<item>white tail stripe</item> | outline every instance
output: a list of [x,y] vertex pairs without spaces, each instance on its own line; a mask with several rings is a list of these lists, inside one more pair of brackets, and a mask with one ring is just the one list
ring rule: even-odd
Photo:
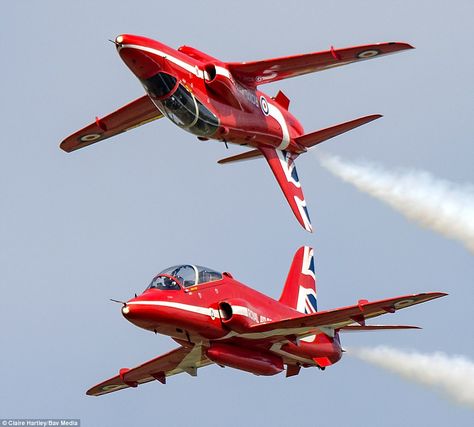
[[302,266],[302,274],[311,276],[314,280],[315,278],[315,274],[311,269],[311,265],[312,261],[314,266],[314,263],[313,259],[314,253],[313,249],[305,245],[304,250],[304,254]]
[[299,211],[304,223],[304,227],[307,231],[312,232],[312,226],[310,222],[310,220],[305,210],[306,204],[305,200],[301,200],[296,196],[294,196],[295,201],[297,205]]

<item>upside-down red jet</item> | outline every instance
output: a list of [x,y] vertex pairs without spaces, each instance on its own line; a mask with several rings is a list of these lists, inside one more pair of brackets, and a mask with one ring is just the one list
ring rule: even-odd
[[198,368],[215,363],[223,367],[227,366],[259,375],[275,375],[286,369],[286,377],[297,375],[302,367],[318,367],[323,369],[341,360],[342,352],[339,336],[340,331],[361,331],[417,328],[404,325],[367,325],[365,320],[447,295],[439,292],[408,295],[372,302],[361,300],[353,306],[318,312],[313,250],[305,245],[296,252],[279,302],[236,281],[229,272],[220,273],[211,269],[195,265],[180,265],[167,268],[157,275],[143,293],[123,304],[122,313],[125,318],[137,326],[153,332],[168,335],[180,344],[178,348],[132,369],[120,369],[119,374],[91,388],[86,394],[97,396],[156,380],[164,384],[167,377],[184,372],[196,377]]
[[117,37],[114,42],[121,58],[140,81],[147,94],[89,125],[68,137],[59,146],[68,153],[165,116],[178,126],[204,140],[212,139],[254,148],[249,151],[220,160],[221,164],[256,158],[262,156],[267,160],[294,214],[303,227],[311,232],[312,228],[301,186],[294,163],[295,159],[310,147],[376,119],[382,115],[370,115],[314,132],[305,134],[302,126],[288,110],[290,101],[281,91],[273,98],[256,89],[259,85],[368,59],[412,48],[409,44],[394,42],[374,44],[319,52],[250,62],[223,62],[192,47],[182,46],[176,50],[154,40],[139,36],[125,34]]

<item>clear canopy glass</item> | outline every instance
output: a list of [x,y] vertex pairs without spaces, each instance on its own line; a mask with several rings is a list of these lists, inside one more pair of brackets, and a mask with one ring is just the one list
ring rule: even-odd
[[180,285],[185,288],[222,279],[222,274],[209,268],[197,265],[191,265],[179,265],[170,267],[160,272],[153,280],[147,289],[172,290],[180,289]]
[[216,116],[198,100],[190,90],[179,82],[175,77],[165,73],[159,73],[152,77],[142,81],[143,86],[159,110],[175,124],[196,135],[201,136],[209,136],[213,134],[217,131],[219,122]]

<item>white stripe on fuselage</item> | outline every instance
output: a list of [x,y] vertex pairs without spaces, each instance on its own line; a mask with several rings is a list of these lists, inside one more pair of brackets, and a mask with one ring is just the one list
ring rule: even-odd
[[[179,309],[185,311],[192,312],[210,317],[214,320],[216,318],[223,317],[219,309],[209,308],[181,303],[176,302],[164,301],[133,301],[126,304],[129,305],[146,305],[159,306]],[[233,314],[251,318],[251,316],[249,315],[247,307],[239,306],[232,306]]]
[[204,79],[205,75],[204,76],[204,71],[201,70],[195,65],[190,64],[175,57],[169,54],[154,48],[147,47],[134,44],[124,44],[118,47],[119,50],[126,48],[130,48],[140,50],[158,55],[164,59],[168,60],[176,65],[193,74],[199,78]]
[[129,305],[150,305],[166,307],[174,308],[190,312],[192,312],[216,318],[220,316],[219,310],[217,309],[203,307],[174,302],[164,301],[133,301],[126,304]]
[[[255,332],[239,333],[232,331],[217,340],[222,340],[236,336],[249,339],[263,339],[278,335],[282,336],[295,335],[302,337],[322,332],[326,328],[322,327],[315,327],[308,326],[304,327],[283,329],[281,328],[263,332]],[[223,317],[219,309],[208,308],[180,303],[165,301],[133,301],[126,304],[129,305],[146,305],[168,307],[201,314],[215,319],[219,317]],[[248,313],[247,307],[239,306],[232,306],[233,310],[235,310],[235,314],[245,316],[253,320],[252,318]],[[349,322],[342,322],[341,325],[347,324]],[[324,331],[327,335],[331,335],[325,331]]]

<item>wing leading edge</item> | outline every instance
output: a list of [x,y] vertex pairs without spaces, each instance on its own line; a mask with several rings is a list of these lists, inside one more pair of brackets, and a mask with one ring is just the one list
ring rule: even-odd
[[163,117],[161,113],[152,102],[149,97],[146,95],[135,100],[102,118],[98,118],[92,123],[71,135],[61,142],[60,148],[67,152],[71,152],[111,137],[126,131]]

